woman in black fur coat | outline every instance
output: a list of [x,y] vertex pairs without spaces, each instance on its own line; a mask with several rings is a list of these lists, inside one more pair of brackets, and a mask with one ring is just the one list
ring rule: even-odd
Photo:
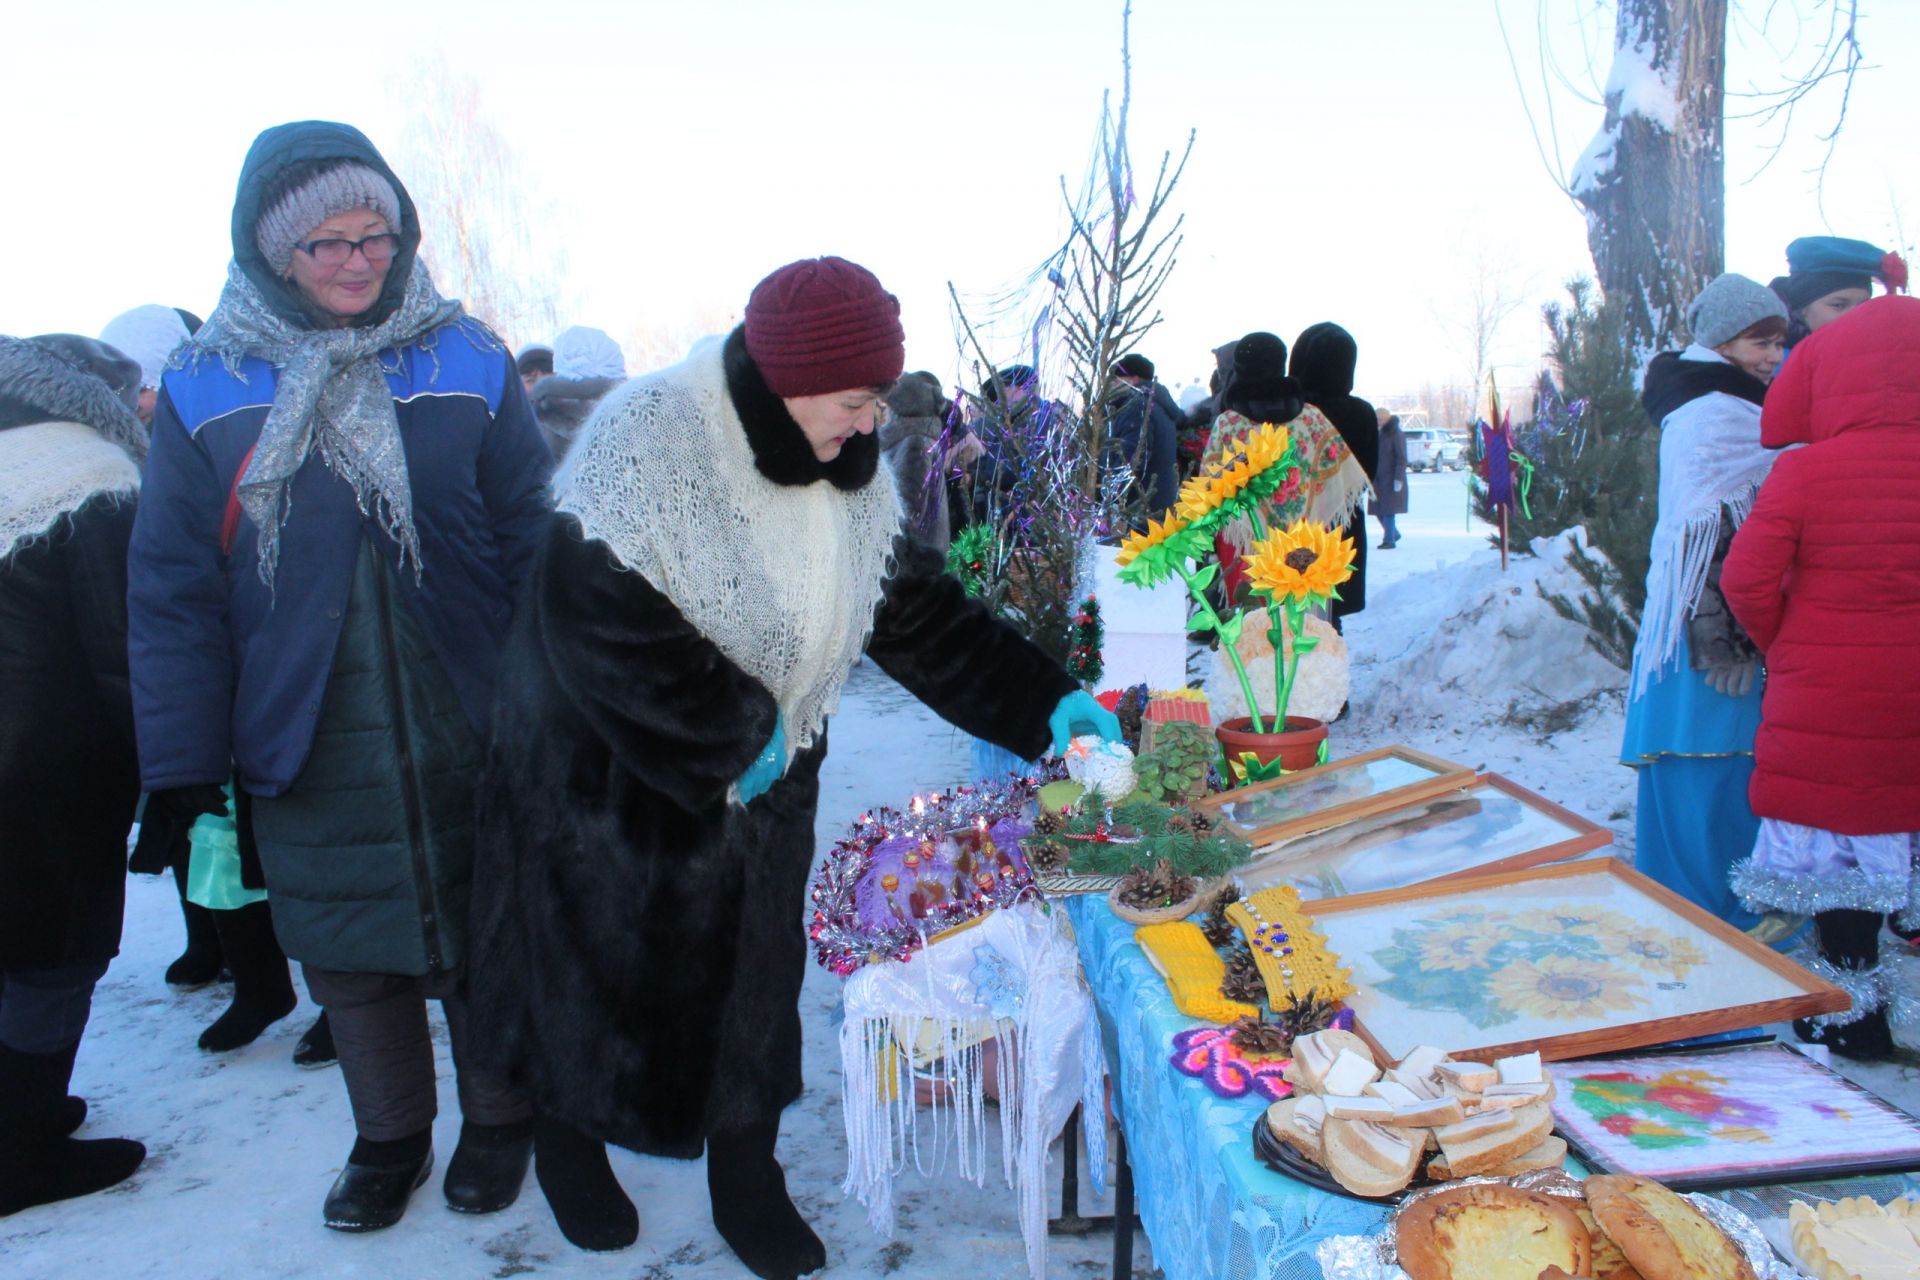
[[26,340],[0,336],[0,606],[0,1215],[100,1190],[127,1179],[144,1159],[144,1146],[126,1139],[76,1140],[68,1136],[85,1121],[86,1103],[66,1093],[89,1014],[92,991],[119,949],[125,898],[126,842],[139,792],[127,658],[126,557],[148,438],[132,407],[139,388],[140,367],[107,344],[69,334]]
[[964,594],[933,553],[900,536],[900,505],[872,434],[882,394],[904,368],[897,301],[862,267],[830,257],[790,264],[756,286],[741,329],[699,345],[682,365],[635,380],[602,404],[557,478],[558,509],[509,642],[500,678],[475,877],[473,1003],[482,1041],[537,1101],[535,1172],[565,1235],[584,1249],[620,1249],[637,1239],[638,1215],[611,1172],[602,1143],[687,1159],[706,1151],[714,1223],[740,1259],[761,1277],[797,1276],[825,1265],[825,1249],[789,1200],[774,1150],[781,1110],[802,1092],[799,993],[805,965],[804,905],[827,724],[847,672],[863,653],[957,726],[1031,759],[1083,724],[1115,737],[1119,726],[1052,661]]

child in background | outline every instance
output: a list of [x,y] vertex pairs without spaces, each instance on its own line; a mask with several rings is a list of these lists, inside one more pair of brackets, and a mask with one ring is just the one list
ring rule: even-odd
[[1794,1025],[1801,1038],[1858,1060],[1888,1057],[1893,1047],[1889,1020],[1897,995],[1892,973],[1880,962],[1879,939],[1888,912],[1914,912],[1913,833],[1920,832],[1920,670],[1914,640],[1920,629],[1920,299],[1887,297],[1862,303],[1802,342],[1767,400],[1761,438],[1771,448],[1803,444],[1781,456],[1732,548],[1720,582],[1729,604],[1767,658],[1768,678],[1751,789],[1752,808],[1762,818],[1752,857],[1734,870],[1733,887],[1757,906],[1813,913],[1824,974],[1848,990],[1855,1003],[1846,1013]]
[[1761,445],[1761,401],[1781,355],[1787,310],[1770,290],[1745,277],[1727,273],[1709,284],[1689,308],[1690,347],[1658,356],[1649,364],[1642,398],[1650,417],[1661,425],[1658,519],[1652,541],[1645,604],[1633,661],[1622,762],[1638,770],[1636,867],[1657,881],[1739,928],[1754,926],[1758,918],[1742,909],[1726,880],[1733,863],[1750,851],[1758,823],[1746,800],[1761,699],[1757,651],[1730,615],[1715,583],[1728,548],[1776,457]]

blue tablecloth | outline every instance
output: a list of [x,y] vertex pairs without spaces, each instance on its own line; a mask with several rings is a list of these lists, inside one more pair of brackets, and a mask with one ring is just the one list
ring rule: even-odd
[[[1199,1080],[1185,1076],[1171,1065],[1173,1035],[1200,1023],[1179,1013],[1165,984],[1134,940],[1134,927],[1115,917],[1099,894],[1066,899],[1086,977],[1100,1011],[1119,1112],[1126,1138],[1140,1217],[1166,1280],[1323,1280],[1314,1252],[1320,1241],[1333,1235],[1372,1234],[1385,1220],[1387,1208],[1313,1188],[1267,1168],[1251,1151],[1252,1127],[1267,1104],[1255,1094],[1238,1100],[1221,1099]],[[1821,1199],[1862,1193],[1881,1200],[1920,1193],[1920,1174],[1899,1174],[1818,1185]],[[1767,1188],[1714,1193],[1757,1220],[1763,1209],[1782,1216],[1792,1188]]]
[[1319,1240],[1332,1235],[1372,1233],[1385,1218],[1386,1208],[1318,1190],[1270,1170],[1255,1157],[1251,1146],[1253,1125],[1268,1104],[1255,1094],[1235,1101],[1218,1097],[1201,1081],[1181,1074],[1170,1064],[1173,1034],[1200,1023],[1179,1013],[1164,982],[1134,940],[1134,926],[1116,918],[1098,894],[1067,899],[1084,969],[1109,1035],[1109,1058],[1134,1176],[1138,1210],[1159,1267],[1169,1280],[1314,1280],[1322,1275],[1313,1255]]

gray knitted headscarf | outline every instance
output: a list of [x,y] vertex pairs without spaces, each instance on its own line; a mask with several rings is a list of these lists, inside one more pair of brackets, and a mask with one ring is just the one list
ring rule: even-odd
[[462,306],[437,294],[424,261],[415,258],[400,305],[379,325],[326,329],[303,328],[278,314],[237,264],[232,265],[219,304],[203,328],[175,355],[176,368],[216,354],[237,377],[243,357],[258,357],[276,366],[275,398],[237,491],[241,505],[258,530],[259,576],[271,586],[279,557],[279,533],[289,511],[291,478],[316,450],[327,467],[352,485],[361,512],[375,516],[400,547],[402,566],[411,560],[418,575],[420,554],[407,467],[394,402],[378,353],[407,344],[461,316]]

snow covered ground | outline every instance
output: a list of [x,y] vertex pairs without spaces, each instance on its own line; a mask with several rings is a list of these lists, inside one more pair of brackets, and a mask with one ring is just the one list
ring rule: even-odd
[[[476,1219],[448,1211],[433,1179],[395,1229],[360,1237],[323,1229],[319,1205],[352,1141],[351,1124],[338,1071],[300,1072],[289,1061],[294,1042],[316,1012],[307,1003],[251,1047],[217,1058],[198,1051],[194,1037],[225,1005],[223,988],[177,995],[160,978],[182,939],[171,883],[137,878],[130,886],[124,951],[100,989],[74,1083],[94,1109],[81,1136],[129,1135],[149,1144],[149,1161],[131,1181],[101,1196],[39,1208],[0,1221],[0,1273],[13,1280],[83,1277],[505,1277],[556,1273],[661,1280],[746,1276],[710,1226],[701,1165],[615,1154],[615,1168],[641,1211],[641,1241],[620,1255],[584,1255],[562,1240],[533,1181],[509,1211]],[[1558,618],[1532,588],[1552,567],[1520,557],[1503,578],[1482,529],[1467,524],[1463,475],[1416,475],[1399,548],[1370,554],[1370,608],[1347,627],[1355,655],[1352,712],[1333,729],[1339,755],[1398,741],[1505,775],[1613,829],[1620,852],[1631,850],[1633,778],[1616,763],[1625,675],[1585,651],[1578,628]],[[833,1274],[992,1279],[1026,1274],[1014,1208],[1004,1187],[906,1175],[900,1182],[900,1233],[891,1243],[873,1236],[861,1207],[840,1194],[844,1165],[836,1044],[830,1021],[838,980],[812,968],[803,997],[809,1089],[784,1122],[781,1148],[796,1199],[827,1243]],[[862,810],[965,777],[969,744],[867,665],[850,682],[824,775],[818,833],[824,847]],[[1106,1275],[1112,1245],[1101,1237],[1053,1242],[1054,1275]],[[1920,1110],[1920,1078],[1911,1062],[1848,1072],[1911,1110]],[[442,1164],[458,1137],[442,1028],[435,1018],[447,1112],[435,1127]],[[1152,1275],[1150,1245],[1136,1245],[1136,1274]],[[1082,1187],[1082,1212],[1104,1210]]]

